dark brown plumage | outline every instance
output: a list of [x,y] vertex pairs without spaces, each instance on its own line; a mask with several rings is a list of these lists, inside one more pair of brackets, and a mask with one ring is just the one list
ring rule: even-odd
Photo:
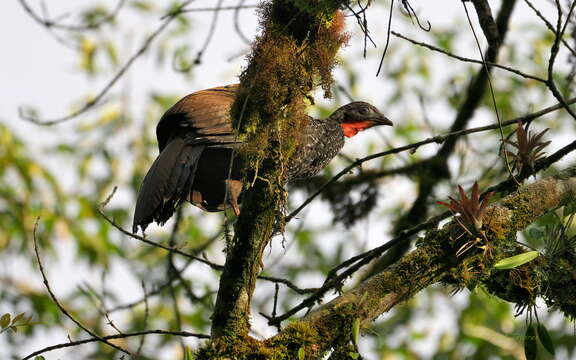
[[[164,114],[159,123],[156,130],[160,154],[153,164],[145,177],[139,192],[134,216],[133,231],[137,231],[139,226],[143,230],[153,221],[162,224],[170,218],[177,206],[186,200],[206,211],[220,211],[230,206],[239,214],[238,201],[242,187],[242,165],[238,157],[234,157],[234,164],[232,164],[232,151],[241,145],[234,133],[229,113],[234,98],[237,85],[229,85],[195,92],[181,99]],[[345,137],[351,137],[360,131],[376,125],[392,125],[392,123],[373,106],[363,102],[353,102],[339,108],[328,118],[322,120],[311,118],[305,129],[300,145],[294,156],[288,162],[287,181],[313,176],[327,165],[343,146]]]

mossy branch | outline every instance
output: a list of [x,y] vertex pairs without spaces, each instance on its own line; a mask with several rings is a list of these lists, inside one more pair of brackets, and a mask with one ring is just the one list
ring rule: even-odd
[[[304,329],[319,341],[312,344],[303,344],[322,353],[337,344],[356,318],[365,326],[379,316],[432,284],[439,282],[462,286],[484,282],[488,285],[506,273],[494,269],[492,265],[498,260],[521,251],[516,244],[516,234],[544,214],[568,203],[576,198],[576,166],[556,176],[548,177],[529,185],[524,186],[487,209],[482,233],[484,238],[463,255],[455,256],[464,242],[478,240],[463,233],[462,227],[455,220],[441,229],[429,232],[419,243],[417,248],[388,269],[374,276],[298,321],[290,325],[274,338],[267,340],[271,343],[284,338],[289,334]],[[548,277],[564,279],[562,289],[576,288],[576,279],[571,274],[575,267],[554,267],[544,256],[523,266],[521,272],[531,268],[535,270],[522,279],[541,277],[535,267],[549,270]],[[557,296],[552,300],[548,300],[553,294],[545,291],[543,287],[531,291],[530,296],[546,296],[549,304],[555,305],[571,316],[564,308],[576,309],[576,304],[566,296]],[[505,296],[493,286],[487,286],[497,295]],[[525,305],[525,299],[515,299],[518,305]],[[504,282],[502,289],[510,288]]]
[[212,335],[214,339],[225,337],[229,339],[246,337],[249,330],[250,302],[261,263],[262,254],[274,231],[283,227],[281,212],[286,196],[284,188],[287,164],[297,147],[301,130],[308,123],[304,100],[316,86],[321,85],[328,97],[332,79],[331,72],[335,64],[335,55],[348,38],[344,30],[344,17],[338,10],[343,1],[326,0],[306,2],[291,0],[274,0],[263,4],[260,8],[260,19],[261,33],[254,43],[248,66],[240,76],[240,85],[231,112],[235,128],[246,145],[235,155],[242,158],[246,168],[244,194],[242,212],[235,227],[235,236],[227,248],[227,257],[220,283],[212,325]]

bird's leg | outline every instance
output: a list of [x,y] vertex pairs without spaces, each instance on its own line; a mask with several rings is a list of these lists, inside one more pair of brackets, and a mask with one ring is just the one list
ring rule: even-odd
[[232,208],[236,216],[240,216],[240,211],[238,203],[238,199],[243,188],[243,184],[241,181],[228,179],[229,180],[225,180],[226,185],[226,191],[227,201]]

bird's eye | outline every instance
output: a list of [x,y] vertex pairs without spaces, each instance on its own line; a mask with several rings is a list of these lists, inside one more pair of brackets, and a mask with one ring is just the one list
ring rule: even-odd
[[369,113],[369,109],[365,107],[363,107],[359,109],[359,113],[362,115],[367,115]]

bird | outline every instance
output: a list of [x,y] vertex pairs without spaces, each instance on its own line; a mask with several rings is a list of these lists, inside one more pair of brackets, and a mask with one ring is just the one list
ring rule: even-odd
[[[144,177],[137,198],[133,222],[133,232],[137,233],[139,227],[144,231],[153,220],[161,226],[172,216],[177,207],[186,201],[208,212],[221,211],[231,207],[237,217],[240,213],[240,197],[243,187],[243,166],[241,158],[234,153],[243,145],[234,130],[230,113],[238,85],[234,84],[197,91],[185,96],[165,112],[156,127],[159,154]],[[355,101],[338,108],[326,119],[309,118],[296,151],[286,164],[286,182],[312,177],[326,166],[342,149],[346,138],[351,138],[359,132],[375,126],[385,125],[392,126],[392,122],[375,107],[367,102]]]

